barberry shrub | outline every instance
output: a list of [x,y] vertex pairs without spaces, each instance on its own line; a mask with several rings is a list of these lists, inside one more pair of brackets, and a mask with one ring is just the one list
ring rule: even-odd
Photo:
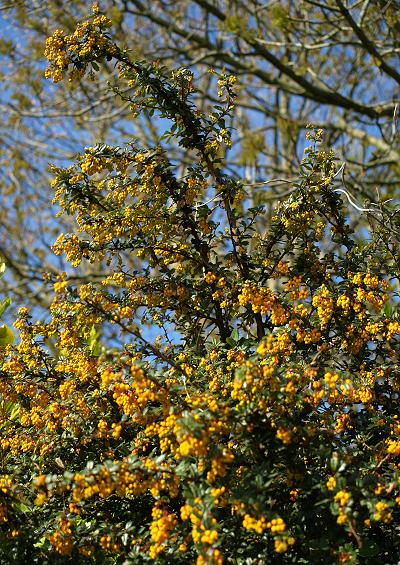
[[[0,554],[2,563],[194,563],[198,565],[286,563],[397,563],[400,555],[398,524],[400,504],[400,447],[398,346],[400,327],[397,315],[399,265],[398,222],[396,211],[383,206],[369,209],[369,225],[364,234],[352,234],[339,186],[334,153],[320,148],[321,130],[309,130],[309,145],[287,198],[276,207],[266,232],[263,208],[249,208],[244,182],[224,170],[224,154],[232,143],[227,123],[234,109],[235,77],[226,75],[215,76],[220,102],[206,114],[197,108],[193,75],[185,69],[170,72],[153,63],[134,60],[108,36],[109,20],[95,8],[95,13],[69,37],[59,30],[47,41],[48,75],[56,81],[83,79],[88,70],[98,72],[104,59],[115,62],[119,75],[111,90],[130,104],[138,119],[155,119],[156,129],[172,126],[162,136],[163,146],[144,147],[132,139],[118,147],[102,144],[87,148],[68,169],[53,168],[55,197],[63,213],[75,216],[78,233],[60,236],[53,247],[56,254],[65,254],[73,267],[83,262],[107,264],[110,276],[81,285],[64,272],[54,281],[54,298],[47,321],[35,321],[24,307],[14,325],[20,331],[18,345],[6,344],[1,351],[0,393],[2,397],[0,503]],[[184,169],[168,159],[168,143],[180,143],[189,157]]]

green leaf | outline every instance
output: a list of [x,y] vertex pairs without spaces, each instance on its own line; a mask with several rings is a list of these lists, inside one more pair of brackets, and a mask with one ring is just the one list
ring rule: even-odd
[[2,303],[0,306],[0,317],[3,315],[7,308],[11,305],[12,301],[10,298],[6,298]]
[[237,329],[234,329],[231,334],[232,339],[236,342],[239,340],[239,334]]
[[13,332],[8,326],[4,325],[0,327],[0,347],[5,347],[5,346],[13,343],[15,338]]
[[95,326],[93,325],[90,331],[89,337],[88,340],[88,344],[89,348],[93,355],[98,356],[101,352],[101,344],[99,341],[100,334],[97,332]]
[[386,301],[384,305],[384,313],[386,317],[391,317],[393,313],[393,309],[389,301]]
[[20,406],[18,404],[14,403],[12,403],[8,419],[10,420],[14,420],[19,414],[20,410]]
[[46,539],[46,535],[43,535],[34,545],[34,547],[38,547],[39,548],[43,547],[46,543],[47,537]]

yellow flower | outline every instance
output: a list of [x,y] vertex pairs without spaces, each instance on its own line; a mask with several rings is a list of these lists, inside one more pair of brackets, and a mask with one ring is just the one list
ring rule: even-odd
[[327,488],[331,491],[335,489],[336,485],[336,481],[335,477],[331,476],[326,483]]

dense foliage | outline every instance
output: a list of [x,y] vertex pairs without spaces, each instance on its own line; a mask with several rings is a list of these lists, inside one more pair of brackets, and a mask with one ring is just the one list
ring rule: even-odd
[[195,563],[199,565],[285,563],[397,563],[400,555],[398,520],[400,513],[400,424],[398,420],[398,360],[399,220],[396,210],[384,205],[360,209],[367,225],[363,239],[353,232],[346,220],[353,197],[339,181],[341,169],[332,151],[321,146],[323,132],[309,126],[309,144],[287,197],[277,205],[266,228],[263,207],[252,207],[243,182],[227,173],[224,152],[232,143],[228,121],[235,104],[235,75],[210,74],[220,102],[203,112],[195,104],[195,80],[188,69],[168,71],[158,64],[135,60],[111,40],[110,21],[95,5],[93,15],[68,35],[58,29],[46,42],[47,76],[57,82],[83,80],[105,62],[116,64],[120,79],[111,92],[128,103],[137,120],[144,115],[167,127],[162,140],[179,144],[191,159],[183,174],[162,146],[145,147],[133,138],[117,146],[101,144],[86,148],[69,168],[53,167],[55,199],[62,213],[75,218],[77,232],[58,236],[53,248],[76,268],[82,263],[101,264],[105,277],[77,284],[62,273],[52,279],[54,297],[48,318],[39,322],[23,307],[15,324],[20,336],[17,345],[3,345],[0,390],[2,397],[0,503],[0,557],[2,563]]
[[[158,62],[170,68],[186,67],[196,75],[196,106],[204,111],[216,102],[215,82],[209,72],[210,68],[237,76],[235,109],[226,123],[232,127],[232,148],[225,154],[225,168],[231,175],[249,185],[248,198],[254,206],[265,202],[267,222],[274,204],[286,191],[286,180],[295,178],[303,154],[305,131],[310,122],[324,129],[325,143],[347,165],[344,172],[347,184],[354,196],[378,202],[380,198],[398,197],[400,149],[396,126],[398,119],[400,0],[160,0],[102,0],[101,6],[113,23],[113,39],[127,48],[131,58]],[[118,80],[113,61],[103,61],[101,71],[87,78],[53,84],[44,78],[43,43],[58,28],[72,35],[78,22],[87,16],[88,0],[0,0],[0,107],[2,114],[0,125],[0,194],[4,204],[0,224],[0,257],[9,265],[6,275],[0,282],[0,294],[12,293],[15,299],[8,316],[16,315],[19,301],[44,313],[51,300],[51,293],[43,282],[42,273],[64,270],[77,281],[105,277],[101,264],[83,264],[72,272],[62,255],[54,260],[50,247],[58,233],[74,230],[74,223],[66,216],[55,218],[55,209],[49,205],[51,194],[47,164],[51,162],[60,167],[66,166],[83,147],[105,142],[112,145],[134,136],[142,145],[167,147],[165,140],[159,140],[160,126],[146,116],[134,121],[128,100],[114,98],[108,84]],[[191,163],[190,151],[170,141],[167,154],[179,165],[181,176]],[[350,208],[348,213],[351,226],[363,225],[363,216]],[[257,184],[268,179],[268,185]]]

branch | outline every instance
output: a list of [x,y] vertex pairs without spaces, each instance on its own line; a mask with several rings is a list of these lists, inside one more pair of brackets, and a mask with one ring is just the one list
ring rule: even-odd
[[341,0],[335,0],[337,5],[339,9],[354,31],[355,33],[362,43],[367,51],[376,59],[380,62],[379,67],[388,75],[392,78],[400,85],[400,74],[392,67],[388,64],[386,62],[380,53],[379,53],[374,44],[367,36],[363,30],[358,25],[353,18],[350,12],[344,5]]

